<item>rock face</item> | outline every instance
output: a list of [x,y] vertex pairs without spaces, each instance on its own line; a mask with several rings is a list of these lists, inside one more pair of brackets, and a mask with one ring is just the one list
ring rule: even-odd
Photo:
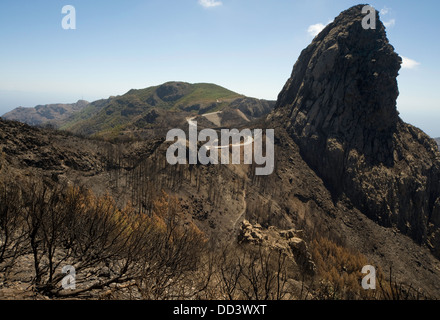
[[173,82],[171,83],[167,83],[160,86],[157,90],[157,94],[160,99],[167,102],[171,102],[176,101],[180,99],[190,92],[191,88],[190,84],[177,82]]
[[376,29],[363,30],[362,23],[364,16],[362,12],[363,4],[346,10],[326,27],[301,54],[293,69],[292,75],[280,94],[272,119],[283,123],[290,135],[298,145],[302,156],[308,164],[323,180],[335,201],[345,198],[370,218],[386,227],[396,227],[419,243],[426,243],[436,256],[440,257],[440,157],[436,143],[420,130],[403,122],[398,115],[395,103],[399,93],[396,79],[402,60],[390,45],[383,25],[378,16]]
[[279,230],[272,226],[267,229],[262,228],[260,224],[252,225],[248,220],[243,220],[238,239],[240,243],[249,243],[269,248],[271,250],[280,250],[289,256],[306,274],[313,275],[316,271],[316,266],[312,259],[312,257],[307,244],[304,240],[298,237],[303,233],[299,230],[292,229],[290,230]]
[[253,98],[240,98],[233,101],[230,106],[233,109],[238,109],[250,119],[254,119],[266,115],[273,110],[275,102],[273,101],[261,100]]

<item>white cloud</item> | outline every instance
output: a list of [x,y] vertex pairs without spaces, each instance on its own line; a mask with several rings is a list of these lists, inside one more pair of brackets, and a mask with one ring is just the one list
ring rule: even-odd
[[220,6],[223,4],[221,1],[215,0],[198,0],[198,3],[202,6],[206,8],[210,8]]
[[384,8],[380,10],[380,14],[384,16],[384,15],[388,14],[390,9],[386,7],[384,7]]
[[384,26],[387,28],[389,28],[395,26],[396,22],[396,20],[394,19],[389,20],[391,21],[384,22]]
[[309,34],[309,35],[314,37],[320,33],[326,26],[324,24],[320,23],[309,26],[309,27],[307,31]]
[[418,62],[409,58],[402,56],[402,60],[403,60],[402,64],[402,68],[405,69],[414,69],[418,67],[421,63]]

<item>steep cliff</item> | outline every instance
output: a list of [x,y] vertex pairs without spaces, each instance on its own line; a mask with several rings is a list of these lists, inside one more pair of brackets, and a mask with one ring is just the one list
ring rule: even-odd
[[299,146],[301,155],[323,180],[335,201],[345,194],[355,206],[370,218],[386,227],[397,227],[401,232],[410,236],[417,242],[427,244],[438,258],[440,254],[440,156],[436,143],[420,130],[402,121],[396,108],[396,100],[399,94],[397,78],[402,60],[387,39],[385,28],[378,14],[376,29],[364,29],[361,24],[365,16],[362,12],[363,5],[358,5],[343,12],[319,34],[301,54],[293,69],[292,75],[281,92],[272,118],[279,123],[283,123],[292,138]]

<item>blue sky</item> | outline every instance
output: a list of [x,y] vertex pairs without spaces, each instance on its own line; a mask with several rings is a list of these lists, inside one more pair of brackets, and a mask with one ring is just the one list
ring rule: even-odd
[[[306,1],[278,0],[134,0],[127,1],[78,0],[1,0],[0,8],[0,115],[19,106],[32,107],[38,104],[74,102],[82,98],[89,101],[125,93],[132,88],[143,88],[169,81],[206,82],[215,83],[242,94],[259,98],[275,99],[290,75],[292,68],[300,53],[313,39],[312,33],[333,19],[342,11],[360,2],[345,0],[310,0]],[[405,57],[405,66],[398,77],[400,92],[398,108],[404,120],[419,127],[432,136],[440,137],[440,65],[438,61],[440,45],[438,41],[440,2],[432,0],[418,2],[398,0],[377,1],[369,2],[378,10],[382,10],[382,20],[388,24],[388,37],[400,55]],[[76,30],[65,30],[60,26],[64,16],[61,11],[64,5],[73,5],[76,10]]]

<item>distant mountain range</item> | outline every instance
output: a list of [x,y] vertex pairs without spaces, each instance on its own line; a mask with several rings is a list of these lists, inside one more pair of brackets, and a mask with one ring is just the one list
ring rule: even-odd
[[200,120],[210,127],[233,126],[238,126],[267,114],[273,110],[276,101],[269,101],[249,98],[214,84],[203,83],[193,84],[182,82],[169,82],[161,85],[138,90],[131,90],[123,95],[100,100],[90,103],[82,101],[69,105],[54,105],[38,106],[34,108],[18,108],[4,115],[4,119],[17,121],[33,125],[45,125],[50,124],[62,129],[87,136],[99,136],[109,138],[114,138],[122,136],[134,136],[138,138],[157,136],[172,127],[180,127],[186,123],[186,118],[190,115],[199,115],[221,111],[218,120],[213,123],[207,123],[205,118]]
[[440,149],[440,138],[435,138],[435,140],[439,146]]
[[54,104],[40,105],[30,108],[19,107],[3,115],[2,118],[9,120],[14,120],[36,126],[49,124],[57,127],[61,125],[75,113],[80,111],[90,103],[81,99],[78,102],[71,104]]

